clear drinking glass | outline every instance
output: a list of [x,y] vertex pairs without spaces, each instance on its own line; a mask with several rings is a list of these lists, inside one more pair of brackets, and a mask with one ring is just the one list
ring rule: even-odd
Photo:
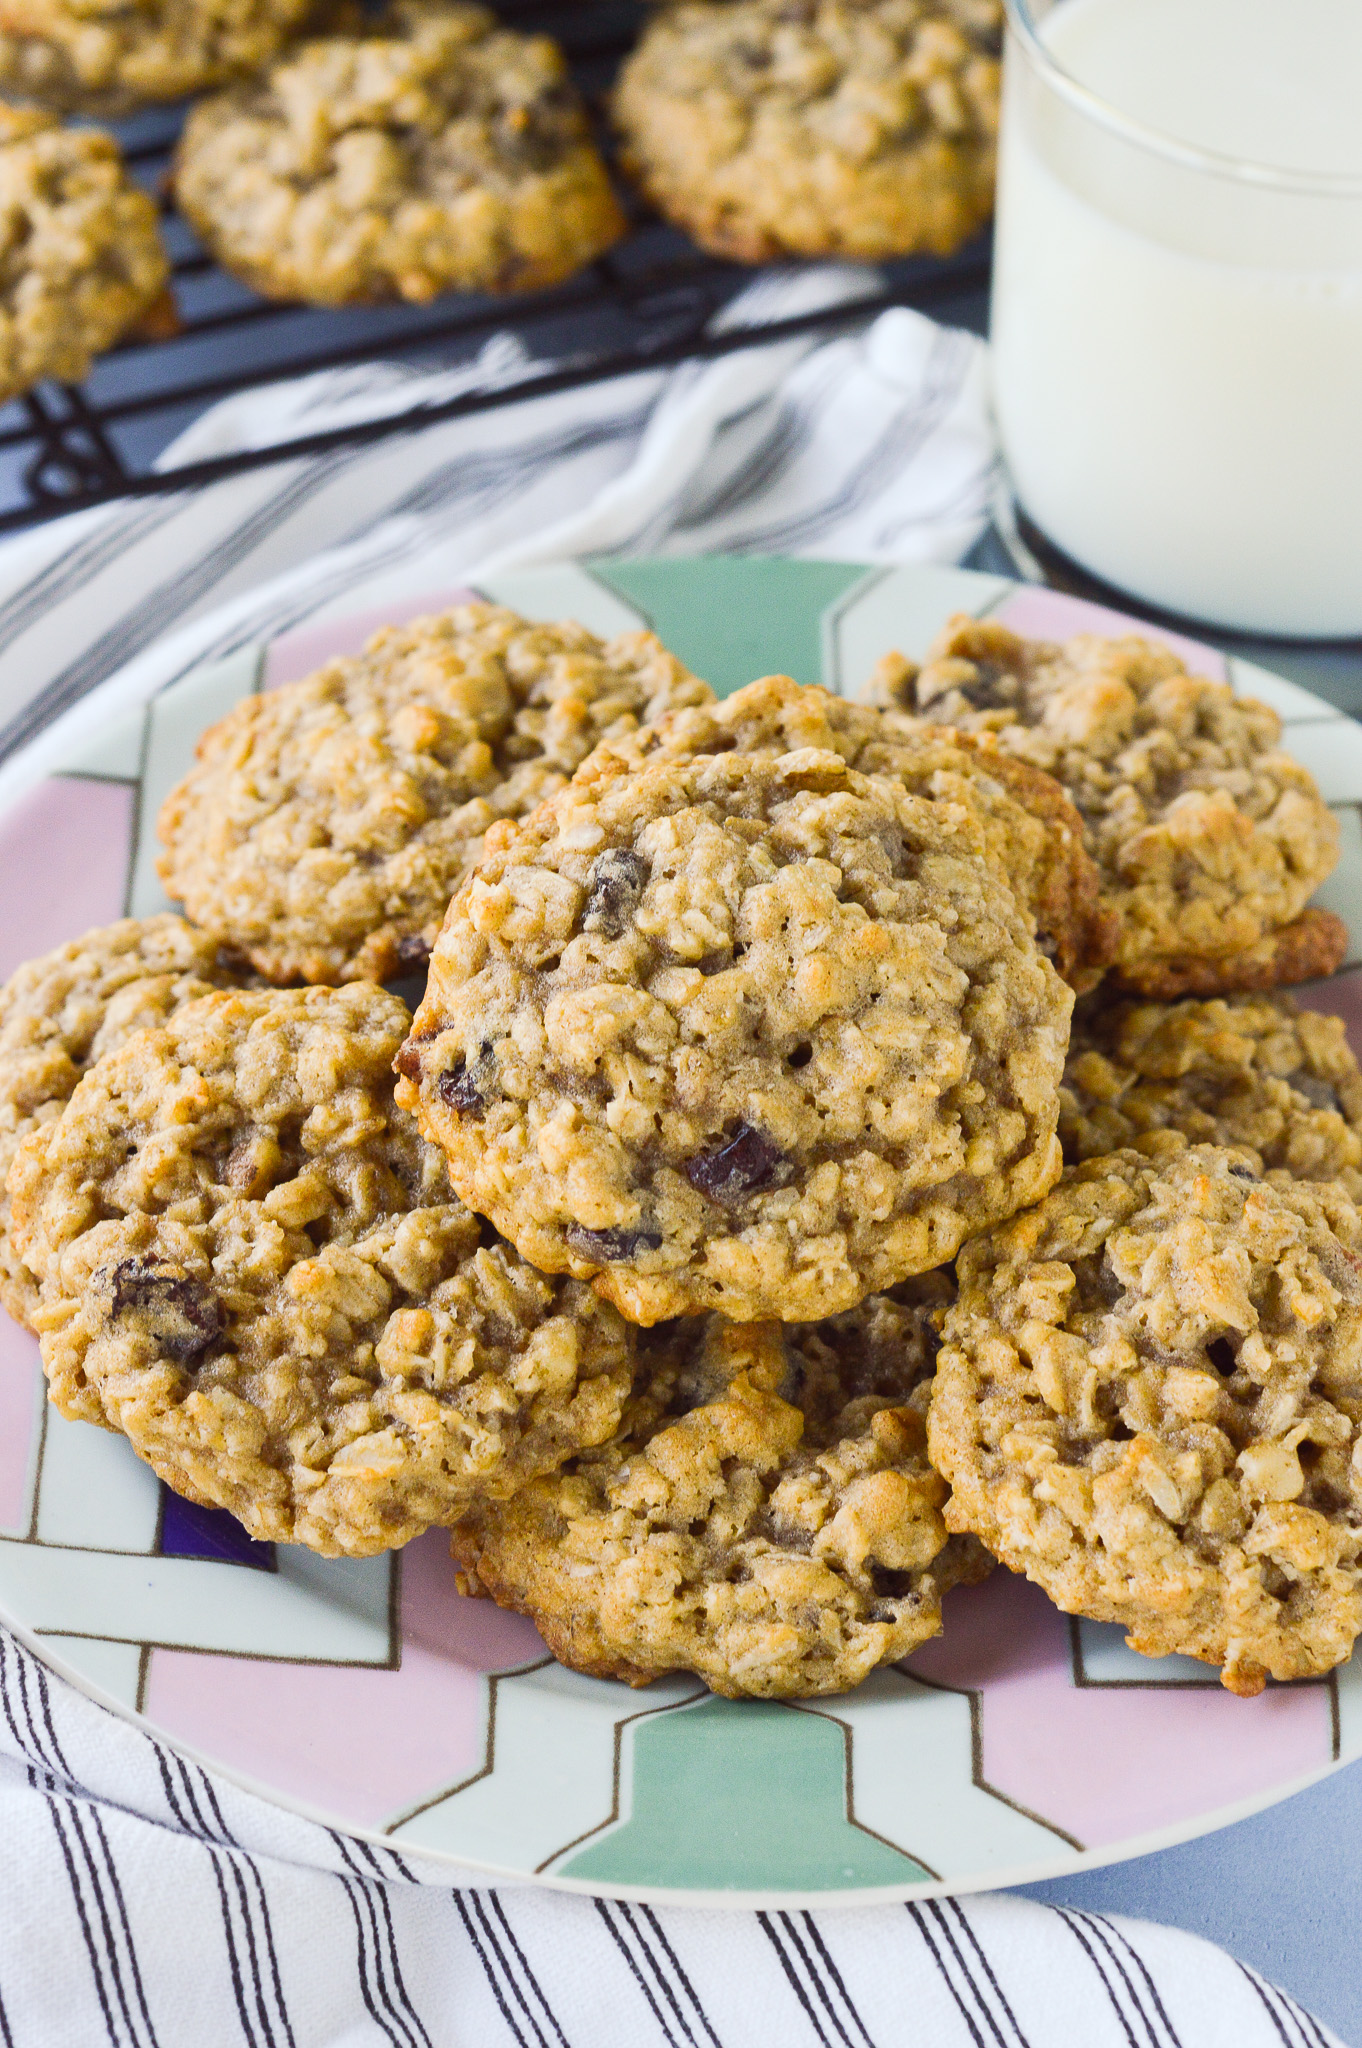
[[1339,637],[1362,634],[1362,176],[1280,170],[1182,144],[1126,116],[1065,72],[1038,32],[1047,14],[1072,0],[1008,0],[992,330],[994,393],[1001,438],[1017,497],[1029,517],[1062,551],[1107,582],[1169,610],[1229,627],[1294,636]]

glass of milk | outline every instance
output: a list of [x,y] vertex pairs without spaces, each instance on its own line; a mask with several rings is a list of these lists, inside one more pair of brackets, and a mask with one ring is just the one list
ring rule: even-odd
[[1229,627],[1297,637],[1362,635],[1362,0],[1009,0],[992,329],[995,400],[1003,447],[1021,507],[1058,548],[1103,579],[1164,608]]

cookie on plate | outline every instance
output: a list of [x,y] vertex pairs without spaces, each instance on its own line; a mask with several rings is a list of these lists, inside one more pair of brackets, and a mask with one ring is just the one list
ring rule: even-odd
[[202,102],[191,113],[178,149],[174,177],[177,203],[222,265],[266,296],[333,306],[396,298],[421,302],[451,290],[506,292],[545,288],[572,274],[617,241],[626,226],[558,47],[546,37],[524,37],[501,27],[487,10],[455,0],[396,0],[365,35],[313,39],[281,58],[262,79]]
[[335,659],[304,680],[246,699],[199,741],[195,766],[167,799],[159,819],[161,879],[194,920],[240,951],[273,981],[389,980],[422,967],[452,893],[494,819],[522,816],[565,781],[601,738],[619,734],[677,704],[708,700],[712,693],[647,633],[628,633],[606,643],[573,622],[539,625],[497,606],[472,603],[375,634],[360,657]]
[[342,987],[204,996],[105,1055],[81,1081],[63,1112],[22,1144],[10,1173],[15,1239],[42,1286],[35,1318],[52,1399],[65,1415],[119,1429],[166,1483],[195,1501],[231,1510],[257,1538],[303,1543],[325,1554],[365,1555],[393,1547],[612,1435],[628,1389],[635,1338],[618,1314],[583,1284],[539,1275],[452,1197],[440,1157],[393,1102],[391,1064],[410,1019],[399,999],[366,983]]
[[1085,849],[1082,819],[1053,778],[1000,750],[991,735],[965,736],[944,728],[928,728],[902,713],[858,704],[780,675],[758,680],[717,703],[682,707],[633,732],[603,742],[577,773],[579,783],[598,773],[725,752],[783,754],[805,746],[835,751],[860,773],[892,775],[914,794],[973,805],[980,813],[988,853],[1033,922],[1043,949],[1070,985],[1084,989],[1099,979],[1115,941],[1115,919],[1100,906],[1097,867]]
[[153,200],[129,179],[115,139],[95,129],[63,129],[51,113],[0,105],[0,243],[4,272],[0,293],[0,401],[17,395],[46,377],[74,383],[86,375],[93,360],[148,316],[164,317],[170,269]]
[[18,968],[0,990],[0,1303],[20,1321],[28,1322],[37,1301],[37,1283],[12,1243],[4,1181],[16,1149],[29,1132],[59,1116],[86,1070],[142,1027],[164,1023],[181,1004],[203,994],[240,986],[246,976],[221,955],[217,942],[171,913],[141,919],[125,919],[98,929]]
[[822,1324],[730,1324],[717,1317],[687,1319],[641,1338],[636,1382],[618,1438],[457,1527],[452,1541],[465,1592],[483,1592],[532,1617],[554,1655],[574,1669],[640,1686],[666,1671],[695,1671],[720,1694],[771,1698],[843,1692],[940,1631],[940,1596],[955,1582],[984,1576],[988,1561],[970,1540],[948,1536],[941,1514],[947,1488],[926,1461],[924,1415],[937,1339],[929,1317],[951,1292],[936,1274]]
[[736,1319],[816,1320],[949,1259],[963,1239],[1045,1192],[1060,1170],[1054,1126],[1072,994],[1039,950],[1012,893],[989,865],[977,813],[910,794],[895,779],[857,775],[835,751],[804,747],[783,755],[723,753],[570,784],[522,823],[489,832],[483,859],[454,900],[432,955],[426,995],[402,1055],[399,1096],[448,1155],[454,1187],[540,1268],[584,1275],[639,1323],[711,1309]]
[[1061,1098],[1059,1130],[1066,1161],[1076,1162],[1128,1147],[1160,1159],[1192,1142],[1235,1146],[1251,1154],[1261,1171],[1309,1181],[1339,1180],[1353,1198],[1362,1202],[1362,1078],[1340,1019],[1300,1008],[1290,997],[1278,994],[1164,1004],[1134,999],[1090,998],[1076,1006]]
[[960,1299],[947,1315],[928,1423],[931,1460],[953,1488],[944,1512],[950,1529],[975,1533],[1002,1562],[1032,1578],[1065,1611],[1124,1625],[1132,1648],[1154,1657],[1180,1652],[1220,1666],[1228,1689],[1252,1696],[1267,1680],[1318,1676],[1347,1657],[1362,1625],[1362,1227],[1354,1202],[1337,1185],[1259,1181],[1245,1153],[1195,1146],[1159,1163],[1127,1150],[1074,1167],[1041,1205],[967,1245],[958,1262]]
[[1347,935],[1339,918],[1304,905],[1338,860],[1338,827],[1309,772],[1279,749],[1280,721],[1269,707],[1194,673],[1170,650],[1145,639],[1079,635],[1063,644],[1025,640],[1002,625],[961,616],[949,621],[920,669],[895,654],[881,662],[871,694],[929,720],[996,735],[999,747],[1047,771],[1064,786],[1085,820],[1106,903],[1119,920],[1115,973],[1131,990],[1164,998],[1266,988],[1331,972],[1342,960]]
[[657,15],[621,71],[613,103],[627,169],[658,209],[710,251],[754,264],[787,256],[844,256],[871,261],[918,252],[949,254],[985,223],[992,213],[1002,8],[992,0],[688,0]]

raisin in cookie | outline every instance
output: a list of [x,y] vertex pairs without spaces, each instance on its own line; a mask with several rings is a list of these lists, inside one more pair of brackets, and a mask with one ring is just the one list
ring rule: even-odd
[[200,740],[195,767],[166,800],[158,825],[167,850],[157,865],[165,885],[198,923],[244,953],[273,981],[387,980],[422,966],[455,887],[493,819],[522,816],[567,779],[595,744],[679,703],[707,700],[711,693],[648,633],[628,633],[606,643],[572,622],[541,626],[484,603],[378,632],[359,657],[334,660],[305,679],[245,700]]
[[1126,1150],[1072,1169],[1040,1206],[970,1244],[959,1259],[959,1301],[947,1315],[928,1424],[931,1461],[951,1484],[946,1525],[976,1534],[1005,1563],[1036,1581],[1063,1610],[1125,1625],[1131,1647],[1155,1658],[1178,1651],[1221,1666],[1227,1688],[1251,1696],[1267,1681],[1320,1675],[1348,1656],[1362,1622],[1362,1222],[1352,1201],[1334,1184],[1262,1183],[1242,1153],[1196,1146],[1157,1164]]
[[267,63],[306,19],[312,0],[140,0],[136,6],[109,6],[101,0],[0,0],[0,91],[67,113],[122,115],[144,104],[175,99],[224,84]]
[[991,0],[688,0],[659,14],[623,67],[613,103],[627,169],[657,208],[711,251],[751,263],[790,255],[879,259],[921,251],[947,255],[984,224],[992,212],[998,99],[997,47],[1003,9]]
[[1341,921],[1319,910],[1302,914],[1307,898],[1337,863],[1339,830],[1309,773],[1279,750],[1280,722],[1271,708],[1188,671],[1178,655],[1148,640],[1080,635],[1062,645],[1025,640],[996,622],[958,617],[949,622],[920,670],[898,656],[885,657],[873,693],[932,721],[996,734],[999,746],[1053,775],[1067,790],[1085,820],[1106,903],[1119,920],[1116,962],[1119,978],[1135,991],[1165,997],[1263,988],[1332,971],[1347,940]]
[[720,1694],[771,1698],[842,1692],[939,1632],[941,1594],[960,1579],[982,1577],[987,1561],[970,1540],[948,1536],[941,1514],[947,1488],[926,1461],[924,1417],[936,1338],[927,1316],[950,1292],[932,1275],[932,1284],[907,1283],[907,1301],[875,1296],[841,1317],[813,1325],[730,1324],[717,1317],[688,1319],[642,1338],[635,1388],[618,1438],[457,1527],[452,1544],[465,1591],[482,1592],[532,1617],[556,1657],[575,1669],[640,1685],[669,1670],[695,1671]]
[[453,902],[432,956],[427,992],[402,1057],[399,1096],[446,1151],[455,1188],[542,1269],[598,1276],[598,1287],[639,1323],[710,1309],[737,1319],[814,1320],[949,1259],[963,1238],[1045,1192],[1059,1171],[1054,1125],[1072,995],[1038,949],[1012,895],[985,860],[983,832],[972,810],[911,795],[896,780],[855,774],[837,753],[806,747],[781,756],[721,754],[571,784],[522,824],[489,832],[483,860]]
[[634,1338],[619,1316],[583,1284],[538,1275],[452,1197],[440,1158],[393,1102],[391,1064],[410,1018],[397,998],[364,983],[337,990],[264,991],[203,997],[104,1056],[80,1083],[61,1116],[26,1139],[10,1172],[16,1242],[42,1283],[36,1322],[52,1399],[65,1415],[118,1428],[166,1483],[194,1500],[230,1509],[257,1538],[300,1542],[326,1554],[365,1555],[396,1546],[612,1434],[629,1384]]
[[[148,919],[125,919],[103,927],[20,967],[0,989],[0,1191],[17,1146],[29,1132],[59,1116],[87,1068],[141,1028],[165,1022],[181,1004],[208,992],[241,986],[244,976],[220,956],[217,942],[168,912]],[[37,1282],[16,1251],[10,1235],[8,1195],[0,1192],[0,1301],[19,1321],[28,1322],[37,1302]]]
[[130,181],[115,139],[97,130],[62,129],[54,116],[35,109],[0,106],[0,252],[4,262],[0,289],[0,400],[12,397],[47,377],[75,383],[86,375],[92,362],[151,312],[162,310],[170,273],[153,199]]
[[394,298],[423,302],[446,290],[519,291],[551,286],[600,255],[626,227],[559,48],[547,38],[515,35],[484,9],[450,0],[396,0],[365,35],[310,40],[280,60],[264,78],[200,103],[190,115],[175,160],[176,201],[222,265],[267,296],[334,306]]
[[754,682],[718,703],[683,707],[623,736],[603,742],[577,773],[579,783],[598,773],[725,752],[782,754],[807,746],[836,752],[860,773],[892,775],[916,795],[972,804],[981,815],[988,853],[1033,922],[1043,949],[1065,979],[1080,989],[1098,981],[1115,942],[1115,919],[1099,905],[1097,867],[1085,849],[1082,819],[1053,778],[998,749],[991,735],[964,736],[945,728],[929,728],[901,713],[855,703],[780,675]]
[[1188,1144],[1212,1143],[1246,1149],[1262,1171],[1308,1181],[1339,1180],[1354,1200],[1362,1202],[1362,1079],[1340,1019],[1300,1009],[1288,996],[1242,996],[1172,1004],[1091,998],[1076,1008],[1061,1100],[1059,1130],[1066,1161],[1079,1161],[1130,1146],[1153,1158],[1164,1158]]

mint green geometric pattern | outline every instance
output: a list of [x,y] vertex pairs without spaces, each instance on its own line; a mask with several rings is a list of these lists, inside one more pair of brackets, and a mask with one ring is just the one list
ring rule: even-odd
[[668,647],[722,696],[767,673],[787,673],[801,683],[818,683],[823,679],[822,624],[826,609],[867,578],[861,565],[740,557],[693,560],[591,562],[591,573],[637,607]]
[[868,1833],[848,1816],[850,1749],[842,1729],[825,1720],[771,1703],[707,1698],[694,1706],[633,1721],[624,1733],[631,1800],[629,1816],[554,1867],[557,1874],[593,1882],[640,1885],[665,1866],[674,1885],[702,1890],[827,1891],[917,1883],[936,1874],[899,1850]]

